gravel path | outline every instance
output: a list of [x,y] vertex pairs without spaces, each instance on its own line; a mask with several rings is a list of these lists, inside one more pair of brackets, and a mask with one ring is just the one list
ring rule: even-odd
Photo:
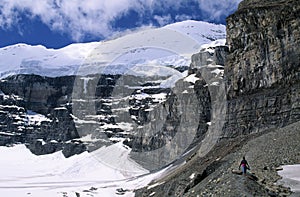
[[[200,196],[281,196],[287,196],[291,194],[289,190],[275,183],[282,178],[278,175],[277,170],[280,170],[280,166],[290,164],[300,164],[300,122],[298,122],[285,127],[274,130],[265,131],[265,134],[250,140],[246,143],[237,148],[236,152],[230,154],[226,156],[221,160],[225,164],[208,177],[208,184],[199,185],[200,187],[196,189],[194,193],[200,192]],[[240,162],[243,156],[246,156],[252,172],[258,179],[257,181],[253,181],[243,176],[232,174],[232,170],[237,170]]]

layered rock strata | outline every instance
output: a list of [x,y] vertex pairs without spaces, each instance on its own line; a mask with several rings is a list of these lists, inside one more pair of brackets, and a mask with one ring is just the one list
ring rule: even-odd
[[[36,75],[14,75],[1,80],[0,87],[2,91],[0,99],[0,127],[2,128],[0,145],[10,145],[18,143],[26,144],[32,152],[39,155],[51,153],[60,150],[68,157],[86,150],[92,151],[100,147],[122,141],[126,145],[132,148],[132,156],[139,161],[145,161],[150,158],[149,154],[158,160],[142,163],[143,166],[152,169],[165,165],[177,158],[187,149],[190,144],[195,144],[202,139],[207,130],[210,119],[210,99],[205,81],[200,80],[196,82],[185,80],[178,81],[173,88],[161,86],[161,82],[168,78],[164,76],[144,77],[125,75],[103,75],[51,77],[44,77]],[[180,140],[180,143],[169,144],[175,139]],[[167,149],[153,154],[163,147]],[[198,87],[198,91],[194,92],[194,87]]]
[[243,1],[240,6],[237,12],[227,18],[227,43],[229,47],[229,51],[225,68],[225,75],[227,91],[228,105],[228,109],[227,122],[224,128],[224,137],[232,137],[266,129],[280,127],[290,124],[300,119],[300,47],[300,33],[299,29],[300,21],[300,6],[298,1],[281,1]]

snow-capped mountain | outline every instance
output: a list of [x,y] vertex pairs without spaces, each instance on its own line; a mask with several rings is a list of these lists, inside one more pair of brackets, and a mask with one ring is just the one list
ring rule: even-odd
[[[132,191],[123,191],[120,187],[132,189],[146,185],[159,174],[164,173],[165,169],[153,174],[143,175],[165,167],[169,164],[193,153],[193,144],[202,138],[210,123],[210,99],[206,99],[208,87],[216,87],[222,76],[222,65],[217,65],[214,61],[214,48],[225,44],[225,26],[194,21],[185,21],[160,28],[139,31],[111,40],[81,44],[73,44],[57,50],[23,44],[18,44],[0,49],[0,129],[0,145],[7,146],[22,144],[13,148],[0,148],[0,155],[16,154],[18,151],[24,153],[20,159],[27,160],[19,171],[26,171],[27,166],[39,166],[30,170],[18,179],[18,172],[5,174],[5,178],[9,179],[17,187],[24,188],[13,194],[21,196],[25,193],[41,194],[44,189],[50,190],[49,195],[63,194],[63,190],[75,194],[76,188],[84,189],[84,187],[96,185],[100,190],[89,189],[87,194],[99,194],[115,192],[117,187],[120,194],[133,195]],[[198,82],[202,80],[194,73],[187,77],[187,71],[193,72],[194,67],[190,57],[201,50],[208,58],[209,68],[205,70],[213,80]],[[0,167],[9,171],[20,164],[18,160],[8,160]],[[25,185],[32,185],[38,189],[32,191]],[[48,161],[54,162],[49,168],[44,166]],[[0,187],[10,188],[11,184],[4,183]],[[16,164],[9,167],[10,161]],[[11,192],[8,188],[2,192]],[[25,146],[32,152],[29,153]]]
[[[35,74],[45,76],[53,77],[71,75],[80,74],[85,75],[99,73],[107,73],[122,74],[129,71],[128,65],[165,65],[188,66],[190,62],[190,56],[199,50],[200,46],[211,41],[225,38],[225,26],[190,20],[169,25],[162,28],[144,30],[129,34],[113,40],[98,42],[79,44],[73,44],[60,49],[48,49],[42,46],[32,46],[24,44],[18,44],[6,47],[0,49],[0,74],[1,78],[16,74]],[[157,74],[168,73],[171,69],[161,71]]]

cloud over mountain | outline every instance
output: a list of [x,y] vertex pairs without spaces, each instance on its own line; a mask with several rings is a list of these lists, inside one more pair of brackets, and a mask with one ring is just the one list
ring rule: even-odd
[[[2,29],[8,29],[12,27],[18,27],[24,17],[30,20],[37,19],[46,25],[52,30],[67,34],[75,41],[79,41],[83,39],[86,34],[104,38],[109,36],[118,31],[150,25],[161,26],[170,23],[189,19],[202,20],[219,23],[224,21],[225,16],[234,11],[241,0],[218,0],[214,1],[198,0],[179,0],[175,1],[171,0],[89,0],[85,1],[79,0],[46,0],[42,1],[36,0],[2,0],[0,3],[0,25]],[[20,33],[24,27],[19,27]]]

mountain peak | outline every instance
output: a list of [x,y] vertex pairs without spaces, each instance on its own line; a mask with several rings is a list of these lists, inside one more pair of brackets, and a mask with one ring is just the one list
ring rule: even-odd
[[[112,40],[99,42],[83,43],[72,44],[60,49],[48,49],[41,45],[32,46],[22,43],[6,47],[0,49],[0,78],[15,74],[37,74],[43,76],[48,76],[53,77],[67,75],[74,75],[79,69],[83,75],[94,74],[94,72],[102,72],[104,67],[111,64],[118,65],[119,70],[120,65],[129,64],[142,64],[148,61],[156,60],[162,65],[167,65],[175,59],[179,60],[178,56],[182,56],[186,64],[180,66],[188,66],[190,56],[199,50],[200,46],[215,40],[225,38],[225,26],[199,21],[188,20],[176,23],[160,28],[153,28],[132,33]],[[144,48],[142,55],[140,50],[134,50],[139,48]],[[83,65],[88,67],[83,71]],[[91,62],[93,65],[93,70],[90,66]],[[167,62],[161,60],[165,58]],[[135,54],[134,51],[139,52]]]

